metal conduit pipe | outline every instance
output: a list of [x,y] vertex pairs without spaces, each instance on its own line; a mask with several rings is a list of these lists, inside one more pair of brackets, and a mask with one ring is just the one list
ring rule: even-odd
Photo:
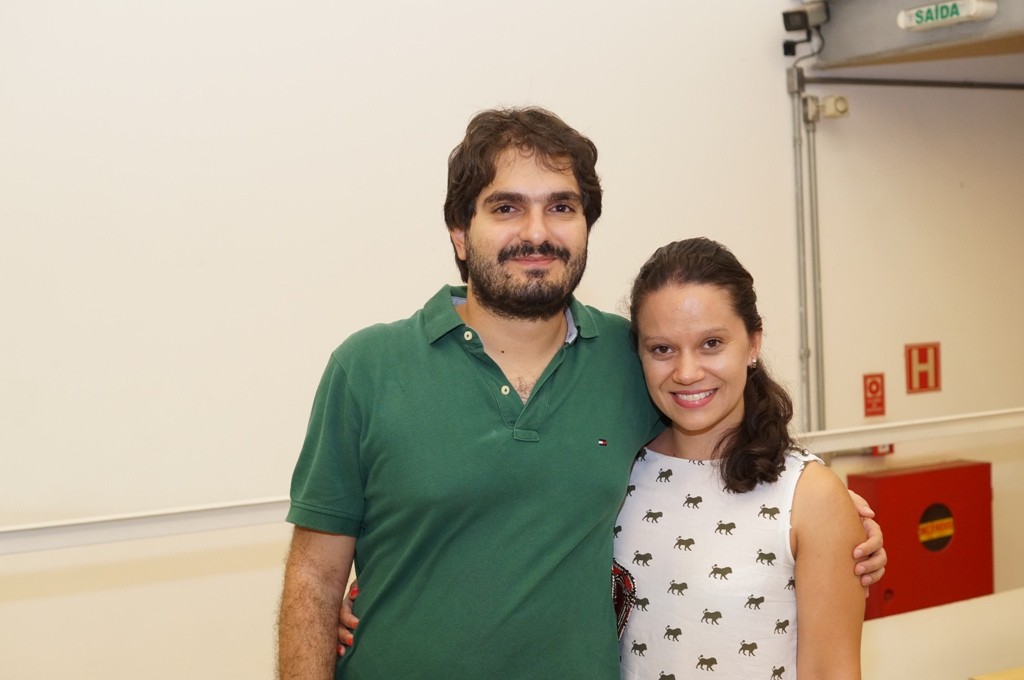
[[797,245],[797,270],[798,292],[800,392],[799,397],[800,405],[801,431],[811,431],[810,422],[810,356],[807,299],[806,252],[804,215],[802,126],[803,122],[803,92],[802,71],[797,67],[792,67],[787,72],[792,104],[792,123],[794,166],[795,213]]
[[805,84],[829,84],[852,85],[945,88],[960,89],[1020,90],[1024,90],[1024,83],[993,82],[948,81],[921,79],[879,79],[855,77],[833,76],[804,76],[802,70],[796,77],[799,82],[801,92]]
[[822,431],[826,429],[825,405],[825,387],[822,282],[820,260],[820,240],[816,154],[816,122],[813,117],[805,115],[804,120],[807,135],[808,191],[809,212],[808,227],[810,242],[810,262],[813,297],[814,338],[812,353],[815,368],[813,381],[816,409],[813,422],[815,430]]

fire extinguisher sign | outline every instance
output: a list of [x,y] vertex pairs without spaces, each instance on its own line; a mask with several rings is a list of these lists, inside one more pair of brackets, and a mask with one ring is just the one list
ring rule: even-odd
[[867,417],[885,415],[885,395],[884,374],[878,373],[876,374],[864,374],[863,379],[864,403],[864,415]]

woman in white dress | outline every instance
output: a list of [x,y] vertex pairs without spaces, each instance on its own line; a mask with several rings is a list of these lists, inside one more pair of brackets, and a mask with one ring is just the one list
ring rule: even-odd
[[762,326],[751,276],[724,246],[703,238],[676,242],[659,249],[642,268],[633,285],[630,317],[651,398],[664,414],[670,426],[638,455],[616,530],[616,558],[636,580],[636,602],[621,638],[622,675],[625,680],[662,680],[690,678],[789,680],[847,680],[860,678],[860,641],[865,595],[854,570],[853,549],[865,539],[861,520],[842,482],[819,459],[796,448],[788,429],[793,407],[786,391],[771,378],[761,358]]

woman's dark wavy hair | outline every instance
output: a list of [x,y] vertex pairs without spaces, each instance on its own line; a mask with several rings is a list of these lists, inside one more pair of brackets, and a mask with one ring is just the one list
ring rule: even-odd
[[[470,120],[463,141],[449,155],[447,195],[444,205],[444,217],[448,229],[468,229],[475,212],[476,201],[481,191],[495,179],[497,158],[508,149],[515,149],[527,155],[535,155],[547,168],[559,171],[571,169],[580,189],[585,219],[589,231],[602,213],[602,191],[596,170],[597,150],[593,142],[562,121],[557,115],[538,107],[487,110],[479,113]],[[468,280],[467,265],[455,256],[463,282]]]
[[[793,414],[792,402],[786,390],[771,377],[763,362],[759,361],[754,368],[748,367],[744,395],[744,414],[740,423],[717,442],[715,452],[722,461],[721,471],[726,490],[737,492],[751,491],[759,482],[775,482],[783,467],[785,452],[795,444],[788,430]],[[734,311],[742,320],[749,335],[762,330],[762,319],[757,310],[753,278],[725,246],[705,238],[693,238],[671,243],[658,249],[642,267],[633,284],[630,303],[631,325],[634,343],[638,341],[637,321],[638,311],[649,295],[668,285],[701,284],[717,286],[728,293]]]

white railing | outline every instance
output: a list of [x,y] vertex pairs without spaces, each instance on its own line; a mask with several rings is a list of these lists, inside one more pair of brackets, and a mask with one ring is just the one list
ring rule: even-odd
[[799,442],[815,453],[822,454],[852,449],[955,436],[1024,428],[1024,408],[1019,408],[970,414],[890,423],[846,429],[802,433],[798,435]]
[[[30,552],[87,545],[282,522],[287,512],[288,502],[287,498],[270,498],[250,501],[93,518],[70,521],[0,528],[0,555]],[[1003,430],[1024,429],[1024,408],[884,424],[840,430],[804,433],[799,435],[801,444],[826,457],[828,453],[889,444]]]
[[69,521],[0,528],[0,555],[29,552],[197,532],[283,522],[287,513],[288,501],[285,497],[241,502],[162,510],[151,512],[87,518]]

